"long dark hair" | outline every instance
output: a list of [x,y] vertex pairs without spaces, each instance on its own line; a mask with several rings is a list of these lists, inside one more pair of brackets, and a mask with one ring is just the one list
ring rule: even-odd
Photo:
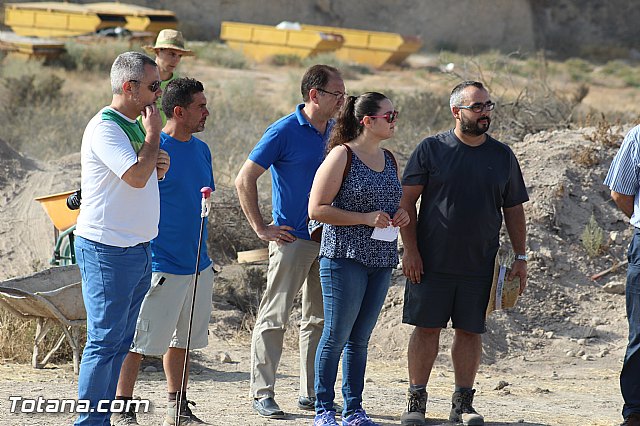
[[344,103],[338,114],[335,125],[332,130],[327,147],[327,152],[337,146],[353,140],[362,133],[364,127],[361,122],[365,116],[376,115],[380,107],[380,103],[388,97],[378,92],[366,92],[358,96],[350,96],[346,98]]

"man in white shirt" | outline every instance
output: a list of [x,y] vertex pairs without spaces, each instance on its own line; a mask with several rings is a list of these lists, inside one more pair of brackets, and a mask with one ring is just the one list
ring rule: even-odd
[[[81,272],[83,297],[87,315],[87,340],[83,353],[78,380],[78,399],[88,400],[92,412],[81,413],[74,425],[109,425],[111,413],[96,409],[100,401],[114,399],[120,368],[131,343],[141,302],[150,286],[151,274],[151,254],[149,243],[158,233],[159,205],[158,179],[162,179],[169,167],[169,156],[159,148],[161,120],[155,101],[161,95],[159,74],[155,62],[145,55],[135,52],[127,52],[116,57],[111,69],[112,102],[92,118],[84,132],[81,151],[82,181],[82,202],[75,232],[75,246],[77,261]],[[142,114],[142,126],[135,118]]]

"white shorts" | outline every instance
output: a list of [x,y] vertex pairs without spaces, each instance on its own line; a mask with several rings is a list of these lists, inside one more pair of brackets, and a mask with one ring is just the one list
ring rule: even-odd
[[[193,295],[194,275],[177,275],[159,272],[153,272],[151,286],[142,303],[136,326],[136,330],[130,351],[145,355],[163,355],[169,347],[186,348],[191,306]],[[211,266],[199,273],[192,323],[190,349],[198,349],[208,346],[208,327],[212,309],[212,297],[214,274]]]

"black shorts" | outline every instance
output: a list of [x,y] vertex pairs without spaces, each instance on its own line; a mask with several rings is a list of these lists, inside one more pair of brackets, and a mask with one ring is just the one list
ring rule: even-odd
[[492,277],[473,277],[445,274],[428,273],[424,275],[421,283],[415,284],[407,280],[405,290],[403,312],[403,323],[425,328],[446,328],[449,320],[451,319],[453,328],[479,334],[486,332],[485,321],[486,309],[488,304],[492,282]]

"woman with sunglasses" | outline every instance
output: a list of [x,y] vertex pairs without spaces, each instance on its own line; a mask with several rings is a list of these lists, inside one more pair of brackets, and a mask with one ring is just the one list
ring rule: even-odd
[[389,99],[378,92],[367,92],[357,97],[349,96],[340,111],[328,144],[328,155],[316,174],[310,194],[309,217],[324,223],[320,253],[320,275],[323,297],[325,319],[323,333],[316,352],[315,369],[316,413],[313,426],[335,425],[334,387],[341,353],[343,357],[343,400],[342,425],[376,426],[362,408],[362,397],[369,339],[385,299],[390,282],[392,269],[398,264],[397,243],[398,228],[409,224],[409,215],[399,207],[402,190],[394,157],[390,152],[380,147],[381,142],[393,136],[398,113]]

